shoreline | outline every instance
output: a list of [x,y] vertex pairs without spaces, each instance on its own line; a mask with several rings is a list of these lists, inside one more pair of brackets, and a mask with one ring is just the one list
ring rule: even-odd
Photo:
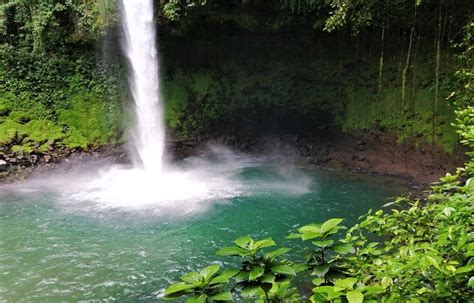
[[[195,155],[198,155],[213,145],[225,146],[235,151],[254,156],[266,157],[273,156],[291,159],[300,165],[313,165],[325,168],[336,168],[359,174],[393,177],[415,189],[439,180],[447,172],[452,172],[463,163],[464,155],[463,150],[457,150],[452,155],[448,155],[436,147],[432,146],[417,148],[408,143],[397,143],[395,137],[382,133],[374,134],[360,134],[356,136],[340,135],[329,138],[292,135],[257,136],[221,136],[203,139],[169,140],[167,146],[171,162]],[[50,171],[59,166],[93,160],[107,160],[112,163],[121,164],[131,163],[127,153],[126,144],[93,147],[83,150],[56,149],[46,153],[34,153],[27,155],[18,155],[11,153],[0,154],[0,184],[11,183],[24,180],[32,174],[39,174]]]

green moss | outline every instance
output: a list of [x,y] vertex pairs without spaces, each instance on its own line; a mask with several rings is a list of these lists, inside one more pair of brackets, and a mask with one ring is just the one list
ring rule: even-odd
[[23,126],[15,121],[11,120],[8,120],[0,124],[0,144],[3,145],[11,144],[17,138],[18,134],[18,133],[23,127]]
[[89,141],[81,134],[81,132],[73,128],[71,128],[67,136],[63,141],[64,145],[70,148],[85,148],[89,145]]
[[186,102],[189,96],[184,83],[177,80],[171,81],[169,80],[164,82],[164,87],[163,94],[165,101],[165,116],[166,124],[173,129],[177,127],[179,123],[179,111],[180,105]]
[[[69,108],[59,110],[59,115],[58,119],[59,123],[65,126],[69,131],[69,136],[74,136],[69,140],[65,140],[65,144],[69,146],[69,142],[73,147],[96,144],[116,143],[117,139],[118,129],[120,122],[121,113],[116,103],[106,103],[101,101],[99,97],[92,94],[83,92],[75,95],[69,100]],[[84,143],[84,137],[86,141]]]
[[414,141],[417,145],[421,144],[432,143],[436,144],[442,147],[446,152],[451,153],[457,143],[457,136],[455,130],[451,125],[454,120],[454,111],[444,102],[439,104],[436,113],[433,118],[433,109],[432,105],[433,95],[431,91],[421,89],[415,92],[406,103],[402,106],[399,89],[394,88],[383,89],[378,98],[365,88],[354,88],[347,92],[347,102],[344,119],[342,125],[343,130],[347,132],[354,130],[367,130],[375,128],[394,133],[398,136],[399,142],[403,142],[409,140]]
[[0,105],[0,116],[5,116],[9,114],[10,113],[10,109],[7,105],[1,104]]
[[24,125],[20,133],[24,135],[31,140],[31,141],[41,145],[47,142],[54,142],[63,139],[65,136],[61,127],[48,120],[33,120]]
[[26,153],[28,154],[33,152],[34,151],[34,147],[30,145],[15,145],[10,149],[14,152],[19,153]]
[[32,119],[32,115],[30,113],[23,111],[15,110],[11,112],[9,116],[9,119],[19,123],[22,124],[26,123]]

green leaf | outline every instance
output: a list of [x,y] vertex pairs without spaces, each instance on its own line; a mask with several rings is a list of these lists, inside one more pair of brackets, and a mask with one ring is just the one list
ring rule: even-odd
[[206,301],[207,295],[204,294],[199,296],[194,296],[187,299],[186,302],[187,303],[205,303]]
[[350,244],[344,244],[340,243],[342,244],[337,244],[331,247],[332,250],[337,253],[342,255],[350,253],[355,253],[355,248]]
[[211,265],[213,266],[209,266],[201,270],[200,275],[204,277],[205,281],[208,281],[219,271],[220,267],[219,265]]
[[461,267],[455,270],[457,271],[453,272],[456,274],[462,274],[467,273],[473,271],[474,271],[474,266],[463,266],[465,267]]
[[271,273],[268,273],[264,275],[260,281],[264,283],[273,283],[275,280],[275,275]]
[[313,241],[312,243],[316,246],[323,248],[325,248],[332,245],[333,243],[334,245],[334,240],[321,240],[317,241]]
[[474,276],[471,276],[469,280],[468,281],[468,287],[473,288],[474,288]]
[[319,277],[314,279],[313,278],[312,282],[314,285],[319,286],[325,282],[325,279]]
[[284,254],[291,250],[292,249],[286,248],[279,248],[279,249],[266,253],[265,255],[268,259],[272,259],[271,260]]
[[357,279],[355,278],[347,278],[345,279],[340,279],[335,281],[334,284],[337,286],[348,290],[352,290],[354,285],[357,281]]
[[199,285],[202,282],[203,278],[198,272],[190,272],[180,277],[180,279],[184,281],[195,285]]
[[256,250],[261,249],[266,247],[275,246],[276,244],[271,237],[266,239],[260,240],[255,242],[252,246],[252,249]]
[[225,292],[221,292],[215,295],[210,297],[210,300],[219,301],[233,301],[233,297],[231,292],[229,291],[223,291]]
[[321,229],[321,225],[319,224],[308,224],[310,225],[306,225],[298,229],[299,232],[302,233],[309,233],[320,234],[322,233]]
[[302,271],[306,270],[310,267],[308,265],[304,264],[293,264],[292,266],[296,273],[298,273]]
[[441,270],[441,269],[437,260],[431,256],[425,256],[423,257],[428,263],[429,264],[433,266],[439,270]]
[[346,295],[346,297],[348,301],[348,303],[362,303],[364,299],[364,296],[361,292],[357,291],[349,291]]
[[318,238],[322,236],[322,234],[321,233],[305,232],[303,233],[302,234],[301,239],[304,241],[311,239]]
[[[325,298],[330,301],[343,295],[340,288],[339,287],[331,286],[318,286],[320,287],[313,288],[313,292],[317,294],[325,294]],[[316,300],[315,302],[320,302],[320,300]]]
[[249,274],[249,281],[252,281],[258,278],[263,275],[264,271],[264,268],[260,266],[254,266],[251,270]]
[[318,277],[324,277],[328,272],[330,268],[330,265],[328,264],[321,264],[323,265],[315,266],[313,269],[313,274],[317,276]]
[[216,254],[219,256],[239,256],[243,257],[248,255],[249,253],[248,251],[239,247],[233,246],[229,246],[231,247],[225,247],[218,250]]
[[235,240],[234,243],[241,248],[248,249],[253,245],[254,241],[251,237],[247,236],[242,236],[244,237],[240,237]]
[[388,278],[387,276],[382,278],[381,283],[383,288],[386,288],[392,285],[393,283],[393,279],[389,277]]
[[243,270],[239,272],[235,277],[236,281],[240,282],[241,281],[248,281],[249,273],[249,271],[243,271]]
[[360,289],[359,290],[363,292],[365,296],[370,296],[382,293],[384,290],[385,289],[381,286],[377,285],[372,285],[368,286],[365,286]]
[[288,265],[276,265],[271,268],[273,272],[280,273],[278,274],[291,275],[296,275],[296,273],[293,267]]
[[262,293],[264,293],[260,286],[250,285],[251,286],[247,286],[243,287],[241,293],[244,298],[251,298],[255,296],[259,296]]
[[213,279],[211,280],[210,284],[225,283],[226,283],[233,277],[238,274],[240,270],[238,269],[226,269]]
[[333,231],[333,229],[339,225],[343,220],[344,219],[338,218],[334,218],[328,220],[321,225],[321,232],[323,233],[327,233]]
[[181,283],[177,283],[170,286],[164,291],[164,295],[167,296],[181,292],[185,290],[191,289],[194,288],[194,285],[183,283],[185,282],[179,282]]
[[290,234],[285,238],[288,239],[301,239],[302,235],[303,234],[292,233]]

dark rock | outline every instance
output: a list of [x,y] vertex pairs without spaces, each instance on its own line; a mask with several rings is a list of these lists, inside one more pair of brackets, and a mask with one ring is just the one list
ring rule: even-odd
[[0,160],[0,172],[3,172],[7,170],[8,166],[8,162],[7,162],[4,160]]

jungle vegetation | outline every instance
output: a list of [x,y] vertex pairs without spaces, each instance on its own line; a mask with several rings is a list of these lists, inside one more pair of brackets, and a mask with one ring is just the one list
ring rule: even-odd
[[[267,249],[276,245],[272,239],[255,240],[247,236],[237,239],[234,244],[217,252],[219,256],[240,258],[242,267],[221,269],[217,264],[187,274],[165,291],[166,298],[186,297],[188,302],[230,301],[241,297],[264,302],[292,302],[307,299],[317,302],[468,302],[474,299],[474,182],[472,178],[474,170],[473,6],[470,0],[388,0],[372,1],[350,0],[165,0],[156,2],[162,54],[166,58],[163,75],[167,122],[176,136],[199,136],[226,124],[229,133],[245,127],[274,127],[271,122],[282,117],[300,117],[309,131],[321,127],[338,129],[345,132],[378,129],[396,134],[400,141],[411,140],[416,144],[438,144],[448,153],[461,144],[468,150],[468,163],[431,186],[422,198],[400,197],[384,210],[370,211],[354,226],[346,230],[341,219],[330,219],[324,223],[304,225],[288,237],[309,243],[300,260],[288,260],[283,256],[290,248]],[[117,45],[106,38],[119,35],[117,2],[104,0],[1,0],[0,5],[0,145],[18,153],[46,152],[55,148],[78,148],[123,142],[124,114],[121,102],[127,99],[123,62]],[[256,42],[235,52],[235,41],[245,37],[277,46],[270,54],[260,51]],[[322,124],[310,124],[316,117],[331,117]],[[257,125],[253,122],[262,112],[265,124]],[[300,286],[313,284],[310,291],[301,291]],[[186,48],[183,40],[201,46]]]

